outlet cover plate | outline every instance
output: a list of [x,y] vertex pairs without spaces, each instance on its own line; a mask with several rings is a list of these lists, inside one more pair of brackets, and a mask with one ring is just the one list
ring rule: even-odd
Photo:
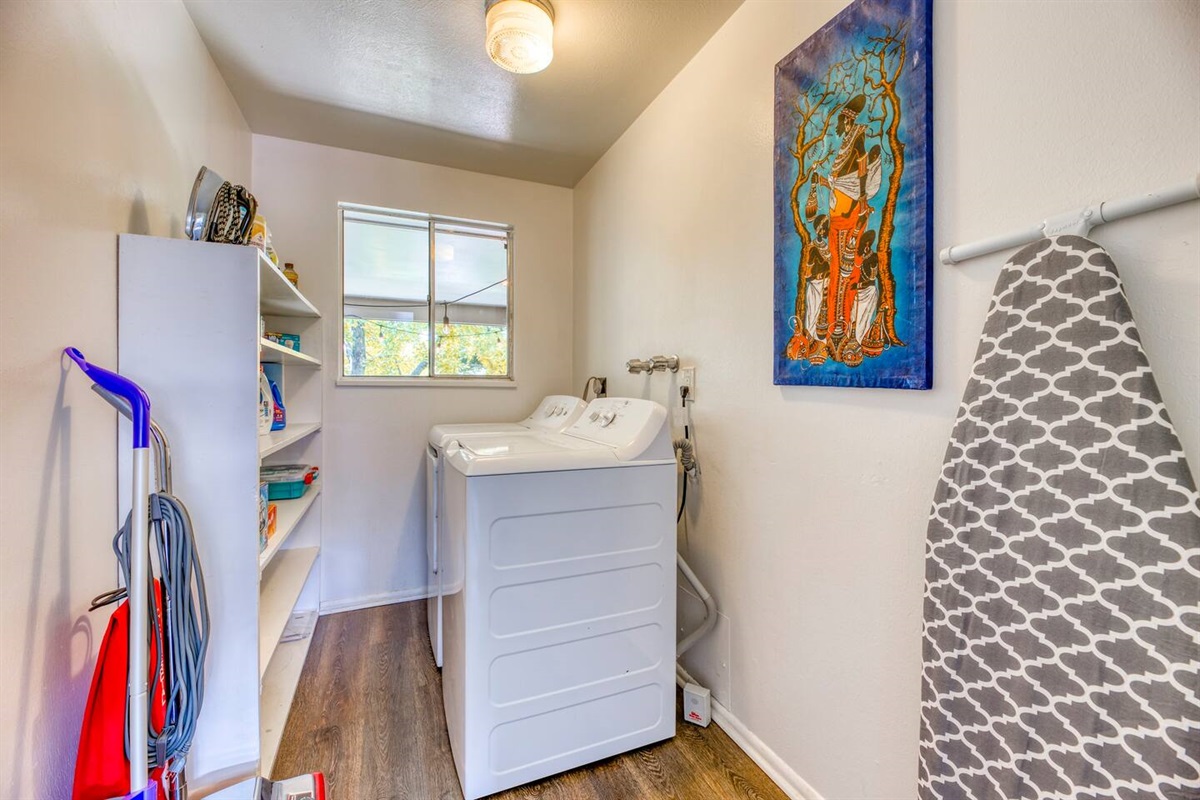
[[688,387],[688,401],[694,401],[696,396],[696,369],[693,365],[688,367],[682,367],[679,371],[678,387]]

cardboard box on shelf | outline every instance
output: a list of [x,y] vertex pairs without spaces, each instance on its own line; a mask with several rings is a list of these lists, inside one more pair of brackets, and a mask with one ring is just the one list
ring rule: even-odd
[[259,543],[260,553],[266,548],[268,539],[269,493],[268,483],[262,482],[259,485]]

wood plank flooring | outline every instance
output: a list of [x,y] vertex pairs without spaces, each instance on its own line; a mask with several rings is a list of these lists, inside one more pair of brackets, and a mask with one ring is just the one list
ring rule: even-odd
[[[442,713],[440,676],[429,649],[423,600],[321,617],[319,621],[275,763],[272,777],[279,778],[315,771],[326,773],[329,800],[462,800]],[[497,800],[788,800],[785,795],[715,723],[706,729],[680,722],[674,739],[493,796]]]

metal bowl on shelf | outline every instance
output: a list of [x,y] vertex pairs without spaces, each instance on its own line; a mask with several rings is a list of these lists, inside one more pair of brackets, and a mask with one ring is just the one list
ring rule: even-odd
[[219,174],[203,165],[199,171],[193,186],[185,220],[185,230],[189,238],[195,241],[205,241],[210,224],[212,207],[218,192],[226,182]]

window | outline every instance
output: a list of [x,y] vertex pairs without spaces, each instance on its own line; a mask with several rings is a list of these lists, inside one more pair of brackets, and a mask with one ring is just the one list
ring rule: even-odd
[[461,220],[339,203],[341,227],[343,299],[343,377],[421,381],[474,379],[512,381],[512,227],[505,225]]

